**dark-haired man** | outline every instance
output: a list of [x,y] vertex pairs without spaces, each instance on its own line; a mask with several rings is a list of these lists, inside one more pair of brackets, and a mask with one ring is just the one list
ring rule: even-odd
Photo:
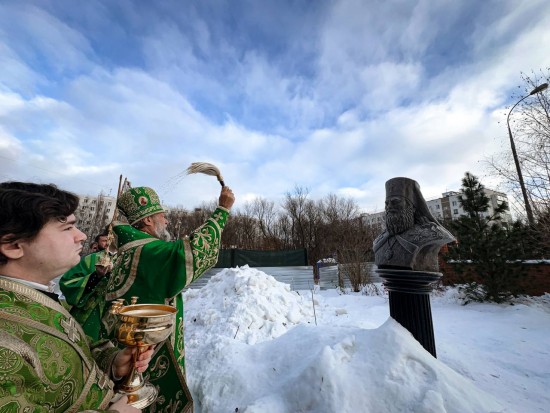
[[97,235],[94,240],[98,245],[98,250],[96,251],[103,251],[107,248],[108,244],[108,233],[106,229],[105,231]]
[[[111,378],[119,378],[129,373],[132,366],[133,351],[129,349],[120,351],[108,343],[101,347],[90,348],[83,330],[58,301],[52,285],[52,280],[79,262],[82,243],[87,237],[76,227],[74,213],[78,204],[78,197],[51,185],[15,182],[0,182],[0,412],[99,412],[108,410],[123,413],[135,413],[141,411],[127,404],[126,396],[110,405],[114,393]],[[138,371],[145,371],[154,350],[150,349],[138,357],[135,365]]]

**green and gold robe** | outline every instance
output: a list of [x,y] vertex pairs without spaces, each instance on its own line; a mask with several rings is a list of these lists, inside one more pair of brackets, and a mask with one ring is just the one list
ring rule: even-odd
[[85,291],[91,276],[96,271],[95,264],[99,262],[106,251],[101,251],[83,256],[80,262],[61,277],[59,284],[67,303],[71,306],[70,313],[76,319],[93,342],[99,340],[101,321],[105,304],[105,295],[109,276],[104,276],[91,291]]
[[[192,412],[192,398],[185,382],[184,345],[184,314],[182,290],[217,263],[221,243],[221,235],[229,213],[225,208],[218,207],[206,223],[196,230],[188,237],[172,242],[160,240],[127,224],[115,224],[113,229],[118,238],[118,253],[107,288],[106,303],[123,297],[128,304],[133,296],[138,296],[138,303],[147,304],[168,304],[177,308],[176,328],[170,338],[163,344],[158,346],[147,371],[149,380],[159,389],[160,395],[155,402],[147,408],[149,412]],[[102,338],[114,338],[113,331],[116,319],[109,311],[104,311]]]
[[117,349],[113,347],[105,349],[95,349],[93,357],[86,337],[82,329],[71,315],[56,301],[24,284],[4,278],[0,278],[0,413],[46,413],[107,411],[109,403],[113,396],[113,383],[103,371],[110,371]]

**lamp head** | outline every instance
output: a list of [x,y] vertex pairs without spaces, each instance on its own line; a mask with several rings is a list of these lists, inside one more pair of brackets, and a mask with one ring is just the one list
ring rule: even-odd
[[543,83],[535,88],[530,92],[529,96],[536,94],[548,88],[548,83]]

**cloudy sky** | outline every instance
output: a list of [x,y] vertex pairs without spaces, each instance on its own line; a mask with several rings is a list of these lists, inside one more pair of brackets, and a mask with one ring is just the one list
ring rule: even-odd
[[383,209],[385,181],[398,175],[417,179],[426,198],[436,197],[446,190],[458,190],[463,173],[471,170],[490,186],[494,183],[482,161],[508,147],[505,114],[521,83],[521,73],[548,67],[550,60],[550,3],[546,0],[353,0],[201,1],[73,0],[40,1],[0,0],[0,180],[29,180],[55,184],[82,194],[115,193],[121,173],[134,184],[155,187],[166,205],[191,207],[216,198],[220,186],[212,176],[181,176],[191,162],[204,161],[216,164],[238,198],[237,207],[257,196],[278,201],[297,186],[307,188],[314,200],[330,193],[354,198],[366,213]]

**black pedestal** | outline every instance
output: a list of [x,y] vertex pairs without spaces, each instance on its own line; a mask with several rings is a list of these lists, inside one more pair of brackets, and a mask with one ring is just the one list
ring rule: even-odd
[[429,294],[432,290],[432,284],[439,279],[443,275],[441,273],[391,269],[378,269],[376,271],[379,276],[384,279],[384,284],[389,292],[390,315],[398,322],[409,331],[422,346],[436,358],[436,351]]

